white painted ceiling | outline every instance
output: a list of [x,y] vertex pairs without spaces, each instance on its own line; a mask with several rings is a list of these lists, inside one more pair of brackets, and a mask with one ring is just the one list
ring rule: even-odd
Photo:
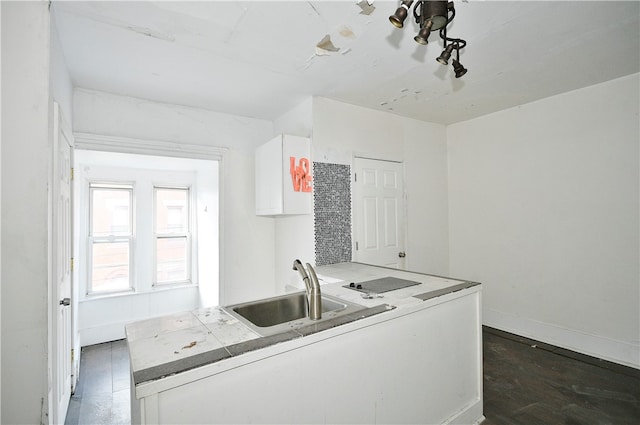
[[[53,1],[55,20],[66,61],[75,86],[158,101],[271,120],[281,115],[311,96],[320,96],[430,122],[453,123],[616,78],[640,72],[640,1],[455,1],[456,14],[448,35],[468,40],[459,60],[470,71],[460,79],[454,78],[451,66],[442,66],[435,61],[443,46],[435,31],[428,46],[419,45],[412,40],[418,29],[410,16],[402,29],[396,29],[387,20],[400,2],[374,1],[374,11],[367,15],[355,0],[339,1],[295,1],[105,2]],[[328,34],[337,52],[317,51],[316,45]]]

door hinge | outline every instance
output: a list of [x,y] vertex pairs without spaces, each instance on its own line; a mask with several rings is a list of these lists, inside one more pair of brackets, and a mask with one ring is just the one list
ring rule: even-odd
[[359,246],[357,240],[355,244],[356,251],[359,250]]
[[357,173],[354,173],[354,182],[357,182]]
[[74,167],[71,167],[70,170],[70,180],[74,180]]
[[75,361],[74,360],[74,350],[72,347],[71,352],[71,362]]
[[74,260],[73,256],[70,260],[70,269],[73,273],[74,269]]

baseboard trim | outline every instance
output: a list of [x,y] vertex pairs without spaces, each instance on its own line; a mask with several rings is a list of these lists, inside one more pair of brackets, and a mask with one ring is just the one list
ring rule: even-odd
[[82,347],[92,345],[118,340],[125,338],[125,322],[109,324],[91,328],[87,328],[79,330],[80,338],[80,344]]
[[461,410],[445,421],[443,424],[450,425],[475,424],[479,424],[483,422],[485,418],[483,415],[483,402],[482,398],[478,398]]
[[569,329],[489,309],[483,309],[483,324],[487,326],[550,344],[580,353],[634,368],[640,370],[640,343],[631,343]]

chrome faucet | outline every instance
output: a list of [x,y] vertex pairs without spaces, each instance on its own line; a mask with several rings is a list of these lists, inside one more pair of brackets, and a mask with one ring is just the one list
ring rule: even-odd
[[322,312],[322,306],[320,285],[314,269],[309,263],[306,264],[308,272],[305,269],[300,260],[296,259],[293,263],[293,269],[299,272],[305,285],[308,304],[308,315],[311,320],[317,320],[321,318]]

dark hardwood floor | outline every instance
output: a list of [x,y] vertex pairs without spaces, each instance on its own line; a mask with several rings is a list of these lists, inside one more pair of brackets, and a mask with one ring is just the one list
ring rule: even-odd
[[483,333],[484,377],[484,403],[485,425],[555,425],[587,425],[591,424],[640,425],[640,370],[635,369],[608,362],[497,330],[484,327]]
[[118,424],[127,425],[131,423],[130,412],[130,383],[129,358],[125,339],[111,342],[83,347],[80,362],[80,369],[79,380],[75,391],[71,398],[65,422],[66,425],[79,425]]

